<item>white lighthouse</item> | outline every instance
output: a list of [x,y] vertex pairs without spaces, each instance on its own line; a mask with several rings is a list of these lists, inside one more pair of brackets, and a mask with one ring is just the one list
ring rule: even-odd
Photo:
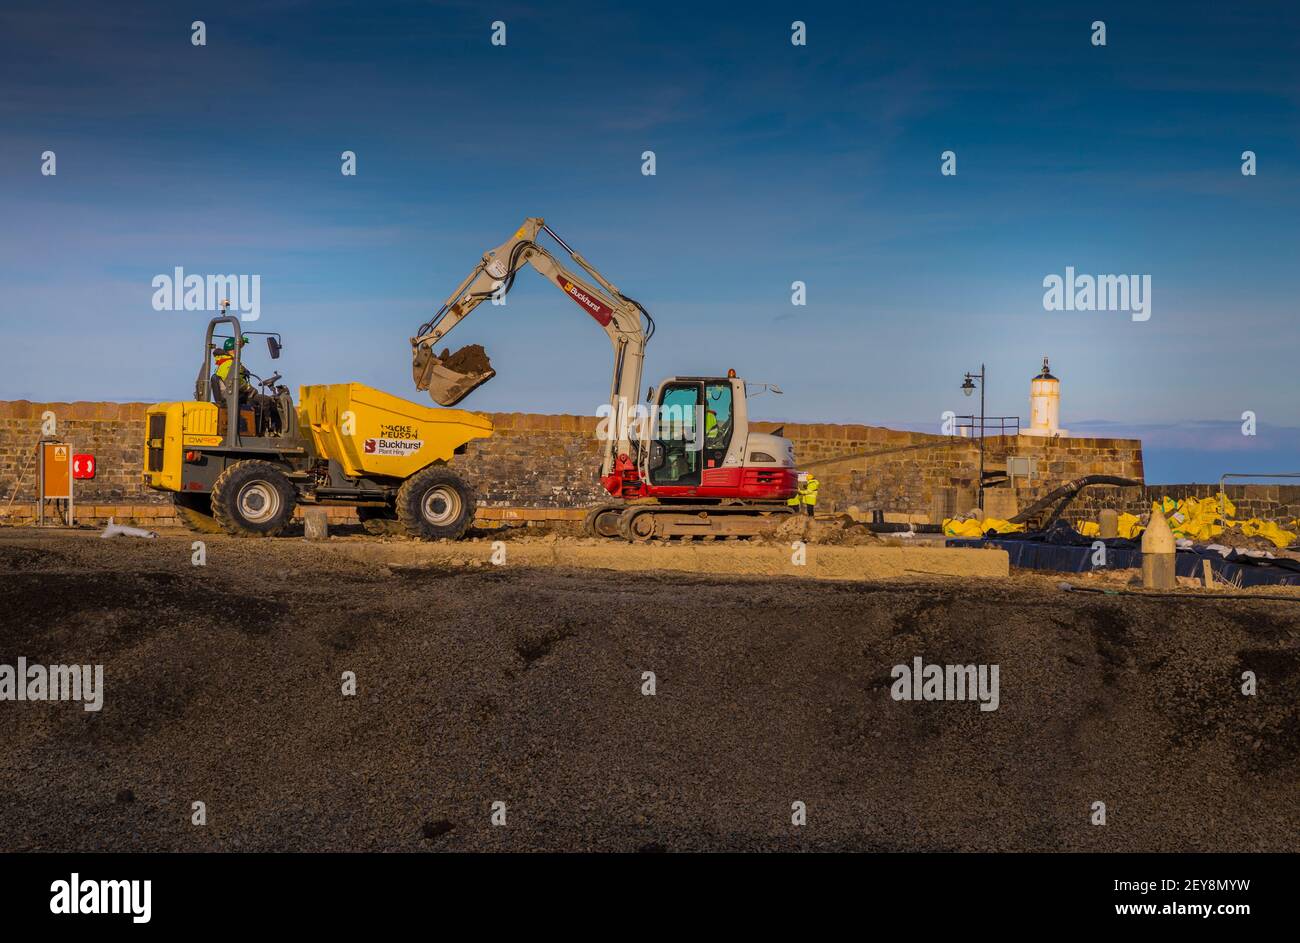
[[1031,380],[1030,417],[1029,429],[1023,430],[1021,434],[1044,437],[1065,436],[1069,433],[1059,427],[1060,413],[1060,384],[1058,379],[1051,374],[1047,356],[1043,360],[1042,371]]

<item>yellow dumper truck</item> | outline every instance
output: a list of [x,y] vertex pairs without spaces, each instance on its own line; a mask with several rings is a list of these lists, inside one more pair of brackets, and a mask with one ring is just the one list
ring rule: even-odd
[[[373,533],[405,533],[425,539],[461,538],[474,518],[474,494],[468,484],[447,465],[473,439],[491,436],[494,427],[488,418],[463,410],[424,407],[357,383],[303,386],[296,407],[278,372],[264,381],[243,367],[241,352],[249,337],[236,317],[222,315],[209,322],[194,400],[155,404],[146,410],[144,477],[147,487],[171,492],[179,518],[195,531],[243,536],[273,536],[285,529],[297,504],[353,506],[366,529]],[[279,334],[265,334],[272,360],[281,353]],[[213,333],[224,324],[233,336],[223,337]]]

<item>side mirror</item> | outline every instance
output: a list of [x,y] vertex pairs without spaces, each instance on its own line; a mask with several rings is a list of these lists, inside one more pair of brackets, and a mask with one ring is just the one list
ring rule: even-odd
[[278,340],[275,336],[267,336],[267,345],[270,356],[273,359],[278,359],[282,348]]
[[655,470],[661,467],[665,461],[665,450],[661,441],[651,441],[648,462],[648,469]]
[[655,387],[651,386],[647,388],[646,401],[647,404],[654,404]]

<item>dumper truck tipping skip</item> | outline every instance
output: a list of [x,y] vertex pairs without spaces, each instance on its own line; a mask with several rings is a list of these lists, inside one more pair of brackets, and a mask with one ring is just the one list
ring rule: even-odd
[[[373,533],[405,532],[424,539],[460,538],[474,519],[474,492],[447,464],[471,440],[493,434],[488,418],[461,410],[428,408],[357,383],[302,386],[296,408],[278,373],[265,380],[253,377],[264,392],[239,402],[240,343],[233,344],[233,362],[225,383],[212,370],[214,329],[227,324],[236,338],[243,336],[238,318],[223,315],[209,322],[194,400],[156,404],[146,410],[144,479],[149,487],[172,492],[177,515],[193,530],[242,536],[273,536],[284,530],[297,504],[353,506],[366,529]],[[268,336],[271,358],[279,357],[279,336]]]

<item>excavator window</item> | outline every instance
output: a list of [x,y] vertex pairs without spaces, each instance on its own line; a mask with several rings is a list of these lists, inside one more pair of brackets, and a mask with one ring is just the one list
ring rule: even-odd
[[705,383],[705,433],[704,450],[705,468],[721,467],[729,446],[733,427],[733,405],[731,384],[726,381]]
[[663,446],[664,462],[651,472],[651,483],[657,485],[696,485],[700,484],[704,441],[699,424],[701,416],[705,415],[703,407],[703,384],[696,382],[666,383],[662,389],[659,403],[657,441]]

